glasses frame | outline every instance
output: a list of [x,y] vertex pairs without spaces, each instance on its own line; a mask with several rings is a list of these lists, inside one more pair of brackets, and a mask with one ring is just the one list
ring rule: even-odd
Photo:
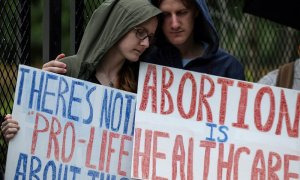
[[[147,30],[145,28],[141,27],[134,27],[133,29],[135,30],[135,34],[138,39],[141,40],[146,40],[144,39],[148,38],[149,43],[152,44],[154,40],[154,34],[148,34]],[[141,35],[144,33],[144,36]],[[141,32],[142,31],[144,32]]]

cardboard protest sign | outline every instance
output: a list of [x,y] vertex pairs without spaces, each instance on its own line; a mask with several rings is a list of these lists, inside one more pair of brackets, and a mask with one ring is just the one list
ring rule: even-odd
[[97,85],[92,83],[43,71],[22,65],[19,70],[14,102],[13,115],[14,119],[19,121],[20,129],[16,137],[10,142],[8,152],[5,176],[5,179],[122,179],[129,179],[130,175],[134,121],[135,106],[136,102],[135,94]]
[[131,173],[134,178],[143,179],[203,179],[300,179],[300,144],[299,131],[300,109],[300,91],[284,89],[248,82],[235,80],[150,64],[142,63],[140,68],[135,127],[133,158]]

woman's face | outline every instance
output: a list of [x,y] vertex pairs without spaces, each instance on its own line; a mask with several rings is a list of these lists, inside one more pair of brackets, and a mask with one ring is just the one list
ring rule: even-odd
[[117,46],[118,49],[121,55],[126,59],[130,61],[138,61],[140,56],[149,46],[156,30],[158,23],[157,17],[153,17],[147,21],[135,27],[124,36],[119,42]]

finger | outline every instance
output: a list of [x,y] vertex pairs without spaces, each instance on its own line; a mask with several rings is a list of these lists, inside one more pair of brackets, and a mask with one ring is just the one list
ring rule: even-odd
[[4,118],[5,121],[9,119],[12,119],[12,115],[11,114],[7,114]]
[[9,141],[14,138],[16,134],[8,134],[4,136],[6,141],[8,142]]
[[7,119],[7,120],[2,122],[2,125],[13,124],[18,124],[18,121],[15,120],[11,118]]
[[13,134],[11,133],[16,134],[18,132],[20,128],[19,127],[17,128],[11,128],[13,127],[9,128],[4,132],[5,135],[9,134]]
[[12,122],[7,123],[5,127],[8,128],[19,128],[19,126],[18,122],[14,121],[10,121]]
[[6,142],[8,142],[16,136],[16,132],[15,134],[8,134],[4,135],[4,138]]
[[43,70],[50,72],[56,73],[59,74],[64,74],[68,71],[64,68],[52,67],[46,67],[48,68],[43,68]]
[[6,134],[12,132],[17,131],[21,128],[20,127],[17,123],[8,123],[7,125],[1,126],[1,130],[3,134]]
[[51,67],[55,67],[66,68],[66,64],[62,62],[54,60],[52,60],[48,62],[43,65],[43,68]]
[[65,54],[62,53],[58,55],[55,60],[57,61],[65,57]]
[[42,68],[42,70],[43,70],[55,73],[61,74],[65,74],[67,72],[66,65],[65,63],[59,61],[51,60],[53,61],[49,61],[49,62],[44,64]]
[[9,116],[6,120],[5,118],[5,122],[4,120],[1,125],[1,129],[2,129],[7,126],[7,125],[11,123],[11,124],[15,124],[18,125],[18,122],[15,120],[11,118],[13,117]]

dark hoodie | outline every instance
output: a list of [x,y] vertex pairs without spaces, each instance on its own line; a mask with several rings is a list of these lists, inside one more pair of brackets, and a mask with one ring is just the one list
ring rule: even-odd
[[[198,6],[199,11],[199,15],[195,18],[194,33],[194,37],[196,42],[203,45],[205,49],[204,53],[202,56],[192,60],[187,65],[183,67],[181,54],[177,48],[169,43],[166,39],[162,31],[161,26],[158,28],[156,45],[149,50],[147,54],[143,57],[143,61],[156,64],[167,66],[209,74],[219,76],[236,79],[243,80],[245,79],[243,68],[239,61],[234,57],[223,50],[219,48],[219,39],[215,28],[207,7],[205,0],[195,0]],[[152,0],[153,5],[157,5],[157,0]]]
[[147,0],[106,0],[95,10],[86,28],[78,51],[76,55],[67,57],[62,59],[61,61],[67,64],[67,75],[76,78],[87,80],[90,78],[95,71],[96,66],[97,66],[103,57],[105,53],[127,33],[133,29],[136,26],[159,14],[160,10],[154,6]]

